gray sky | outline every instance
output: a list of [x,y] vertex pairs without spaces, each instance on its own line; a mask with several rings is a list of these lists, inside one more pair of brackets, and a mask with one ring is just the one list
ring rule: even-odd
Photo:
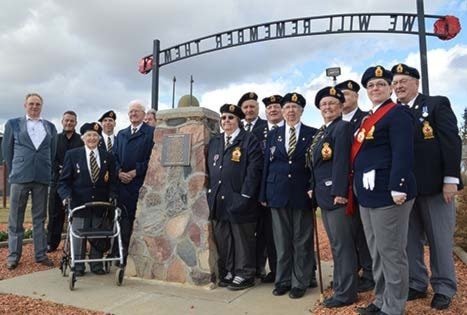
[[[222,31],[254,24],[299,17],[358,12],[416,12],[416,0],[372,1],[339,0],[325,1],[306,0],[290,1],[267,0],[251,1],[242,0],[156,1],[143,0],[89,1],[43,1],[3,0],[0,5],[0,58],[3,62],[0,73],[0,131],[7,118],[23,115],[23,97],[29,92],[37,90],[45,99],[43,117],[55,122],[60,131],[59,119],[65,110],[72,109],[78,113],[79,124],[97,120],[103,112],[113,108],[118,114],[117,126],[121,128],[127,126],[126,111],[128,102],[134,99],[141,99],[150,107],[151,75],[142,75],[137,70],[137,62],[143,56],[152,53],[152,40],[158,38],[163,48]],[[351,78],[359,82],[365,68],[379,63],[386,67],[402,61],[419,67],[418,38],[410,35],[346,34],[283,39],[238,47],[187,59],[161,68],[160,77],[160,109],[170,108],[172,95],[172,77],[177,76],[176,101],[189,91],[190,74],[194,76],[194,95],[201,101],[201,106],[216,110],[224,103],[235,103],[244,92],[254,90],[262,97],[273,94],[297,91],[305,95],[309,104],[305,111],[304,122],[316,126],[321,120],[313,104],[316,91],[332,82],[323,75],[326,67],[341,66],[343,74],[339,79]],[[431,94],[444,94],[450,97],[457,114],[462,113],[467,97],[465,82],[467,75],[467,37],[462,32],[452,41],[442,41],[436,38],[428,38],[430,82]],[[466,0],[425,0],[425,14],[456,15],[464,22],[467,15]],[[363,107],[369,106],[364,91],[360,101]]]

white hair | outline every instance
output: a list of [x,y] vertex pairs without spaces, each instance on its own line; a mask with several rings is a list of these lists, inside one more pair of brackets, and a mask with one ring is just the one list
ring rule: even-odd
[[134,106],[138,107],[141,111],[145,112],[145,108],[143,101],[139,100],[133,100],[129,102],[128,107],[129,108],[133,107]]

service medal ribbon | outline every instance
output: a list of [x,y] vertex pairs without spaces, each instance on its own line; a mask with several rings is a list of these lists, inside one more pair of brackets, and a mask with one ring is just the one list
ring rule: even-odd
[[219,158],[219,154],[215,154],[213,158],[214,161],[213,166],[216,166],[216,163]]

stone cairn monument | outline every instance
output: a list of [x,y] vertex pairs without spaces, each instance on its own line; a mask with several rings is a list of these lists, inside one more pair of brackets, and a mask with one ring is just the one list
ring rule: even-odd
[[[208,219],[209,213],[206,197],[206,180],[205,151],[211,136],[219,131],[219,113],[200,107],[185,107],[180,103],[178,109],[157,111],[157,124],[154,137],[154,146],[144,184],[140,192],[133,234],[130,245],[127,275],[135,275],[142,278],[202,286],[211,285],[215,280],[217,256],[210,223]],[[188,104],[197,106],[198,101],[193,98]]]

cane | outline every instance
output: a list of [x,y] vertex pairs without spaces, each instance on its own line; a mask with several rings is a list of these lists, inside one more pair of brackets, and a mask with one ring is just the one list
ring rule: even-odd
[[317,222],[316,213],[317,209],[313,208],[312,210],[313,214],[313,221],[315,236],[316,246],[317,260],[319,279],[320,299],[320,303],[322,303],[324,299],[323,282],[322,277],[322,273],[320,256],[320,252],[318,235]]

